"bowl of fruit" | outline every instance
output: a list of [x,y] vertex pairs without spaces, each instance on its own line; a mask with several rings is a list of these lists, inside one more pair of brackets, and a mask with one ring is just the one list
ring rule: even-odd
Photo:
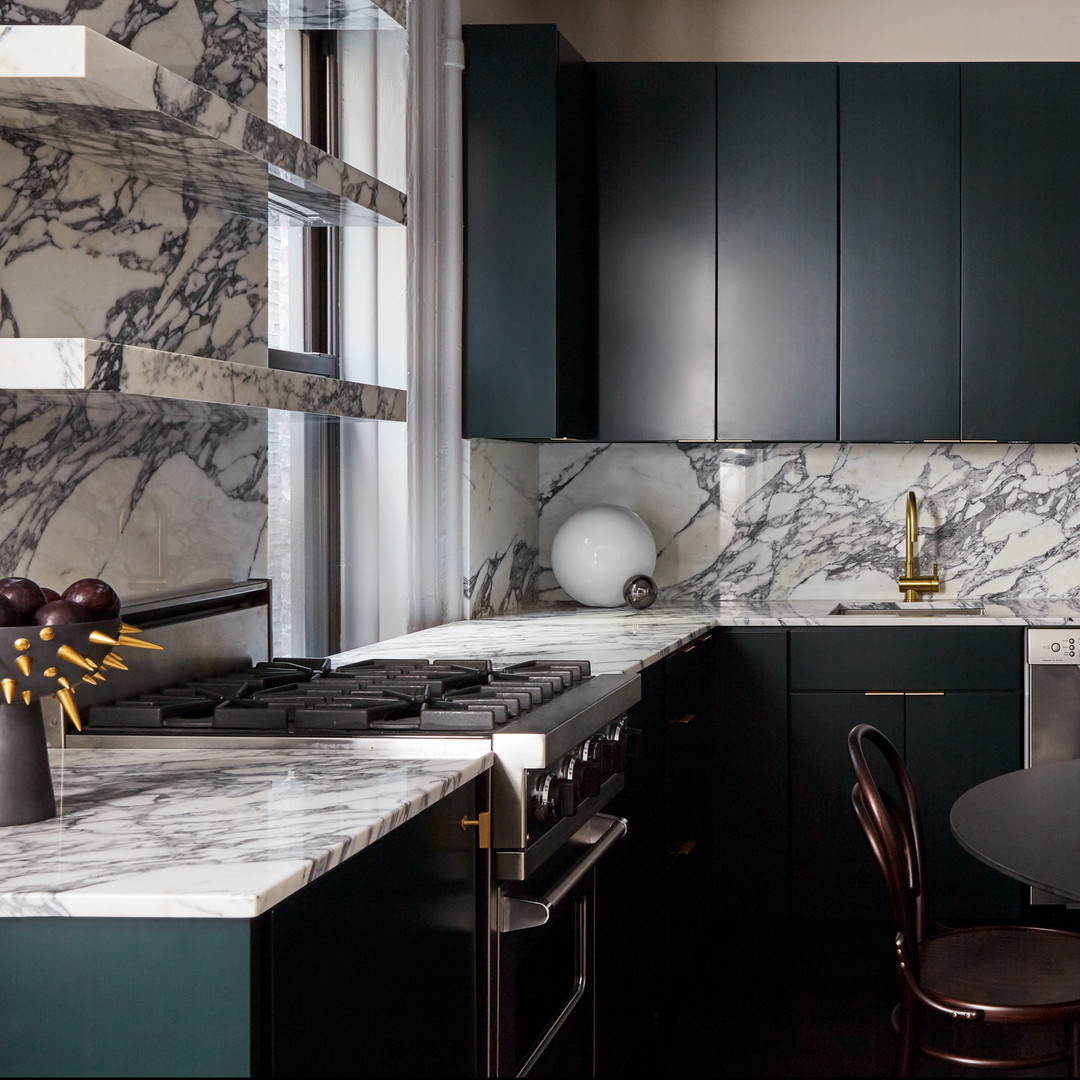
[[109,669],[127,668],[116,650],[120,647],[161,648],[138,637],[139,631],[122,620],[120,598],[108,583],[92,576],[72,582],[61,593],[23,576],[0,577],[0,825],[21,824],[53,817],[56,811],[40,704],[42,696],[55,696],[75,728],[82,728],[75,696],[80,683],[93,684],[104,680]]

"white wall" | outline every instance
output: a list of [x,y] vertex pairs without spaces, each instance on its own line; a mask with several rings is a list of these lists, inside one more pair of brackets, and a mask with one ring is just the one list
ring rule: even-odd
[[588,61],[881,61],[1004,60],[1051,61],[1080,60],[1080,0],[462,0],[463,22],[553,22]]

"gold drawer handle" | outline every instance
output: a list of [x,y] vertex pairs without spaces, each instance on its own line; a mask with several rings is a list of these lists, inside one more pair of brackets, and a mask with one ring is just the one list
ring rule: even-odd
[[485,850],[490,847],[491,829],[490,811],[483,811],[478,813],[478,819],[469,819],[465,816],[461,819],[460,826],[463,832],[467,827],[478,827],[478,834],[479,848]]
[[904,696],[905,692],[901,691],[872,690],[864,692],[864,696]]
[[672,850],[672,855],[688,855],[696,845],[696,841],[691,840],[687,840],[676,843]]

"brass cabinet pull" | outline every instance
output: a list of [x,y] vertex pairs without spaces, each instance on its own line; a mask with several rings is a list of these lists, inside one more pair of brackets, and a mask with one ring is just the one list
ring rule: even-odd
[[694,720],[697,714],[693,712],[688,712],[679,717],[674,720],[670,721],[670,725],[672,726],[676,724],[687,724]]
[[864,696],[944,696],[946,691],[936,690],[914,691],[896,691],[872,690],[864,692]]
[[676,842],[672,849],[672,855],[688,855],[696,845],[696,841],[690,840]]
[[696,643],[692,642],[680,648],[679,651],[683,653],[687,653],[694,650],[696,647]]
[[479,848],[486,851],[490,846],[491,830],[490,811],[480,811],[477,819],[469,819],[463,815],[459,826],[463,831],[469,827],[478,827],[478,834]]

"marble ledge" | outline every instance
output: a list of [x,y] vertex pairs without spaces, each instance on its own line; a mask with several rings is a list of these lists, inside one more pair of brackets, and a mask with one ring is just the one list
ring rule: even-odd
[[232,6],[244,12],[258,25],[273,28],[308,29],[329,29],[400,30],[406,26],[406,0],[230,0]]
[[164,351],[81,338],[0,338],[0,389],[69,392],[94,391],[120,395],[325,415],[368,420],[406,421],[408,392],[401,390]]
[[406,221],[406,195],[84,26],[0,26],[0,127],[233,213],[278,225],[311,226],[403,225]]
[[59,815],[47,821],[0,828],[0,916],[254,918],[490,768],[493,756],[486,751],[443,758],[366,758],[362,754],[321,749],[165,750],[70,749],[49,751]]
[[985,601],[982,614],[902,616],[880,612],[855,615],[831,614],[839,600],[727,601],[708,603],[658,603],[642,611],[625,607],[605,609],[563,605],[513,615],[448,623],[351,650],[334,658],[335,665],[376,657],[418,657],[436,659],[475,654],[489,657],[500,666],[542,658],[589,660],[594,674],[640,671],[711,630],[724,627],[895,626],[917,627],[1000,626],[1065,627],[1080,624],[1080,601],[1075,599],[1023,598],[1014,600]]

